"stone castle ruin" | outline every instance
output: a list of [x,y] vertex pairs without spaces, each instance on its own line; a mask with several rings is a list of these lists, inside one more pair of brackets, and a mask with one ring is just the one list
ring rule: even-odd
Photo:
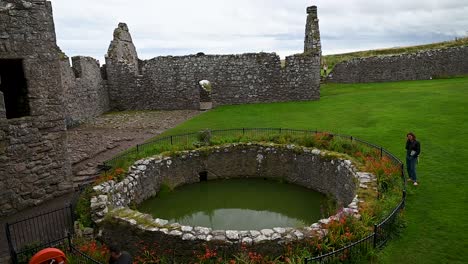
[[70,164],[67,158],[65,114],[63,101],[64,93],[61,78],[60,58],[62,53],[56,44],[56,38],[50,2],[42,1],[11,1],[0,1],[0,216],[12,213],[37,204],[70,191],[72,187],[72,178]]
[[110,107],[117,110],[146,110],[200,109],[200,81],[209,80],[212,86],[211,100],[214,106],[230,104],[243,104],[247,103],[313,100],[319,99],[320,78],[319,73],[321,51],[316,8],[310,11],[307,26],[306,38],[304,54],[290,56],[286,58],[285,67],[282,67],[279,56],[273,53],[258,53],[235,55],[207,55],[201,54],[175,57],[171,56],[158,57],[148,60],[139,60],[126,23],[120,23],[114,32],[114,38],[107,53],[105,68],[108,84]]
[[[124,23],[120,23],[116,29],[106,57],[106,64],[101,67],[96,59],[81,56],[73,57],[70,62],[57,45],[51,3],[45,0],[2,0],[0,4],[0,216],[4,216],[41,203],[70,191],[73,187],[73,179],[67,151],[67,127],[99,115],[110,110],[155,110],[200,109],[200,102],[211,101],[213,106],[232,104],[310,100],[318,100],[320,96],[320,69],[321,47],[316,7],[309,7],[305,34],[304,53],[287,57],[283,67],[278,55],[274,53],[258,53],[234,55],[206,55],[202,53],[185,56],[166,56],[145,60],[139,59],[128,28]],[[209,93],[201,89],[199,82],[209,80],[213,90]]]
[[[159,57],[145,61],[140,61],[136,64],[123,60],[116,60],[111,57],[114,51],[111,44],[111,49],[106,60],[106,68],[109,85],[109,95],[111,108],[119,110],[137,110],[162,109],[166,110],[181,109],[200,109],[200,80],[209,80],[212,86],[211,100],[214,106],[229,104],[243,104],[247,103],[310,100],[319,98],[319,83],[312,85],[315,80],[319,80],[318,71],[318,57],[304,55],[294,56],[286,58],[286,67],[282,69],[279,55],[266,53],[233,55],[193,55],[177,57]],[[121,41],[115,39],[113,43]],[[117,30],[121,30],[122,24]]]

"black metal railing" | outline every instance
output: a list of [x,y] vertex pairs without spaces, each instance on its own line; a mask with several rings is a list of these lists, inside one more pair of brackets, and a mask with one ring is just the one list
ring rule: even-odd
[[374,247],[380,247],[384,246],[394,232],[395,227],[395,223],[397,219],[398,215],[399,212],[404,208],[406,199],[406,191],[403,191],[402,198],[400,202],[389,215],[387,218],[386,218],[379,224],[374,225],[374,233],[373,231],[374,239]]
[[73,263],[92,264],[101,264],[77,249],[72,243],[72,238],[74,231],[74,207],[70,204],[62,208],[43,213],[14,222],[5,224],[5,228],[10,255],[11,263],[16,264],[29,263],[29,260],[40,250],[51,247],[58,248],[67,253],[68,256],[73,256]]
[[[98,264],[99,262],[81,252],[73,246],[71,240],[74,230],[73,225],[74,221],[73,206],[69,205],[64,208],[41,214],[5,225],[9,249],[13,263],[19,263],[18,259],[26,259],[36,252],[45,247],[58,246],[62,247],[76,258],[79,263],[84,263]],[[399,212],[405,207],[406,196],[404,174],[404,165],[397,157],[382,147],[351,136],[329,133],[330,135],[366,145],[377,150],[381,157],[386,156],[395,164],[400,165],[403,191],[401,200],[387,217],[374,226],[374,231],[362,239],[337,250],[318,256],[304,259],[304,263],[335,263],[350,259],[355,260],[362,257],[372,249],[382,247],[391,238]],[[175,145],[184,146],[189,146],[199,140],[199,132],[188,133],[163,137],[137,146],[105,162],[105,166],[110,168],[120,160],[125,159],[130,155],[138,154],[153,155],[159,150]],[[300,130],[277,128],[242,128],[238,129],[211,130],[212,137],[250,136],[254,137],[271,136],[283,134],[298,135],[316,134],[321,132],[314,130]]]
[[[395,228],[395,223],[401,210],[405,207],[406,197],[406,186],[404,170],[404,165],[400,159],[383,147],[355,137],[347,135],[328,133],[333,136],[359,143],[365,145],[378,151],[381,158],[385,156],[389,158],[394,164],[399,166],[401,171],[402,187],[402,198],[389,215],[379,223],[374,225],[374,231],[363,239],[352,243],[340,249],[319,256],[313,257],[305,258],[304,263],[330,263],[341,262],[348,259],[353,259],[360,258],[372,249],[379,248],[385,245],[390,238]],[[115,157],[103,163],[107,168],[111,168],[120,160],[126,159],[129,155],[133,155],[142,152],[146,155],[153,155],[158,153],[158,147],[167,147],[175,145],[189,146],[198,141],[199,132],[193,132],[177,135],[172,135],[160,138],[138,145],[134,148]],[[236,128],[234,129],[210,130],[212,137],[250,136],[254,137],[269,136],[287,134],[297,136],[312,134],[325,133],[315,130],[304,130],[277,128]]]
[[334,251],[318,256],[311,258],[306,258],[303,263],[338,263],[343,262],[347,260],[352,259],[357,262],[361,258],[369,251],[374,248],[373,234],[370,234],[365,237],[344,247]]
[[373,232],[362,239],[337,250],[318,256],[306,258],[303,263],[337,263],[344,262],[347,260],[351,260],[356,263],[361,258],[362,262],[366,262],[366,254],[370,252],[370,250],[383,247],[387,243],[394,231],[398,213],[405,207],[406,193],[404,190],[402,199],[398,205],[394,209],[380,224],[375,224]]
[[5,223],[5,229],[10,253],[13,263],[16,263],[21,256],[25,256],[37,251],[45,247],[55,246],[68,238],[68,234],[73,233],[73,224],[74,220],[73,215],[73,207],[70,205],[66,206],[66,207],[43,213],[11,223]]
[[[403,163],[394,155],[382,147],[374,144],[348,135],[336,134],[314,130],[284,129],[286,128],[235,128],[231,129],[210,130],[211,134],[213,138],[220,137],[225,137],[248,136],[255,138],[265,137],[277,135],[282,135],[301,136],[310,134],[327,133],[334,136],[363,144],[376,149],[380,152],[381,157],[385,155],[396,163],[401,164]],[[184,146],[190,146],[197,142],[200,132],[191,132],[182,134],[171,135],[155,139],[142,144],[137,144],[135,147],[123,152],[104,162],[102,167],[109,169],[114,168],[118,161],[127,159],[129,156],[137,154],[152,155],[157,154],[166,147],[170,151],[170,147],[175,145],[183,147]]]

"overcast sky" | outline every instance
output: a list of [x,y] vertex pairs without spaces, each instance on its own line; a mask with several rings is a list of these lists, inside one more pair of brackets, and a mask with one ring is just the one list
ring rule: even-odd
[[102,61],[111,40],[113,31],[119,22],[127,22],[140,58],[146,59],[161,55],[183,55],[201,52],[208,54],[224,54],[254,52],[275,52],[282,56],[302,52],[306,17],[306,6],[318,5],[323,50],[323,54],[341,53],[350,51],[428,43],[452,39],[468,35],[468,0],[276,0],[119,0],[52,0],[56,30],[59,45],[68,56],[82,55],[94,57]]

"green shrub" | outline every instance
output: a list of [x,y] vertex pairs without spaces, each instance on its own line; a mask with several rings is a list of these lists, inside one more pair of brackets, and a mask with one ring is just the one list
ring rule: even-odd
[[35,241],[23,246],[19,251],[24,253],[18,255],[18,259],[17,260],[19,264],[25,264],[29,263],[29,261],[36,253],[42,249],[40,246],[41,246],[41,242],[39,241]]
[[202,130],[204,131],[199,131],[198,135],[197,133],[197,138],[198,142],[193,143],[198,147],[203,146],[207,146],[211,145],[211,136],[212,138],[211,131],[209,130]]
[[82,192],[79,198],[75,208],[75,212],[77,216],[77,220],[84,226],[86,227],[90,227],[94,226],[94,223],[91,218],[91,208],[90,210],[91,203],[90,201],[93,196],[97,194],[95,192],[92,188],[92,186],[89,186]]

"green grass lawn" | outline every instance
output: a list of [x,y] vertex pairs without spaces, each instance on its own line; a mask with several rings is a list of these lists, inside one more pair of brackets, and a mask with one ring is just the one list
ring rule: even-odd
[[405,136],[408,131],[414,131],[421,143],[422,153],[418,167],[420,187],[409,186],[408,200],[405,214],[408,225],[400,238],[391,241],[384,250],[379,253],[379,263],[467,263],[468,243],[468,184],[468,170],[465,166],[468,162],[468,77],[438,80],[369,84],[329,84],[322,86],[321,101],[229,106],[219,107],[194,118],[171,130],[166,135],[209,128],[213,129],[251,127],[276,127],[319,130],[352,135],[384,146],[403,160],[404,152]]

